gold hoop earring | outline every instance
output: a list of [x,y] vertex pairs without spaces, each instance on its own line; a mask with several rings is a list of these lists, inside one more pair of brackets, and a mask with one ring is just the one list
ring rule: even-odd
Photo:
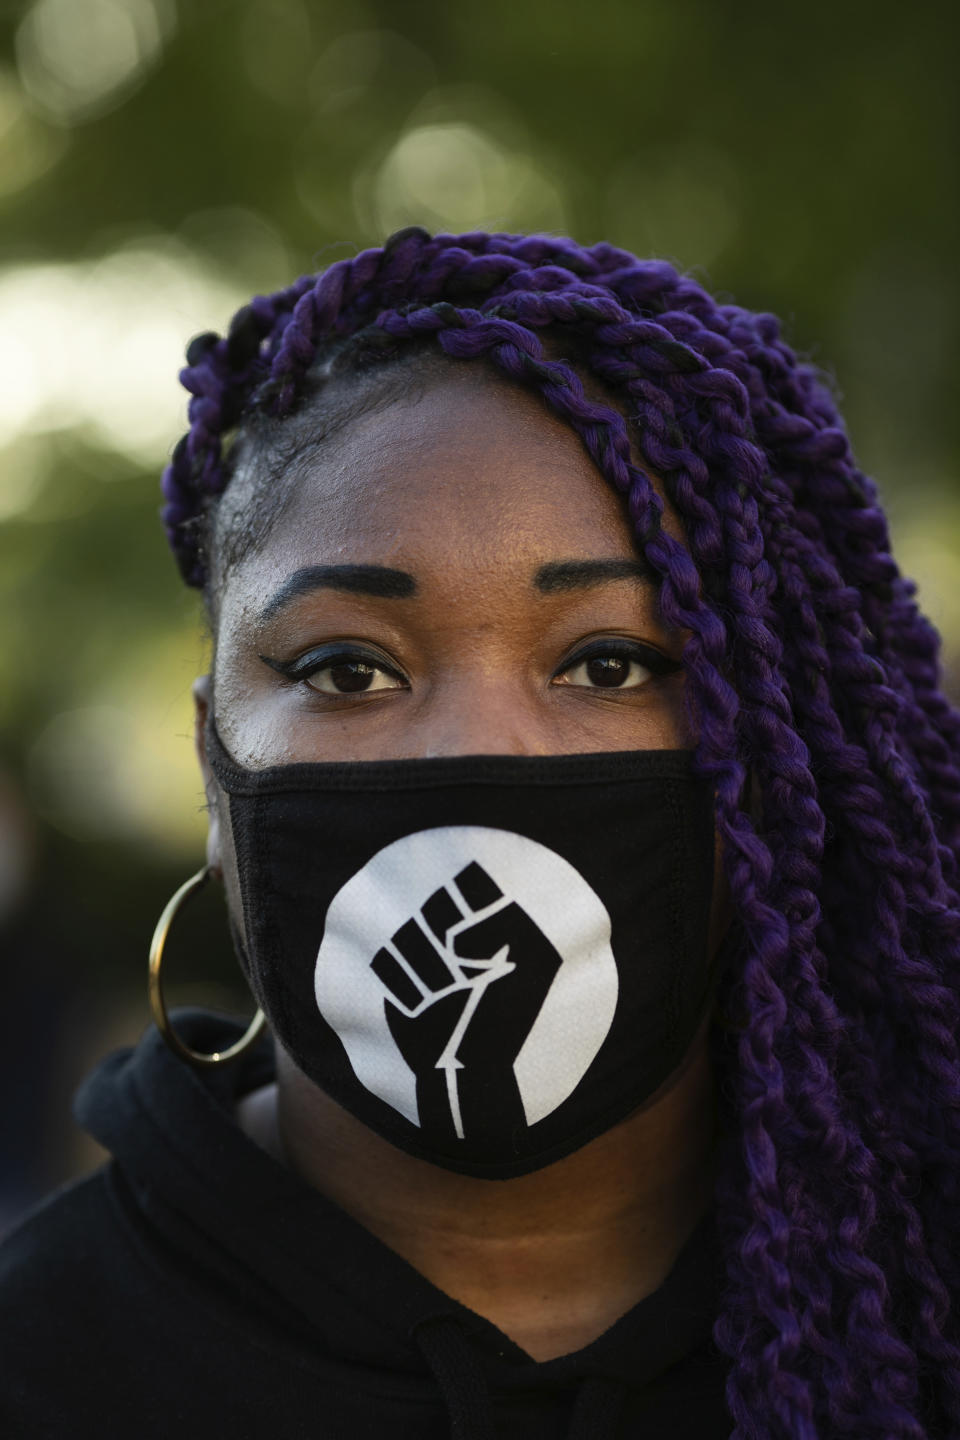
[[149,957],[149,1000],[154,1020],[165,1041],[175,1053],[197,1067],[217,1065],[239,1057],[257,1040],[266,1022],[265,1014],[259,1009],[244,1035],[223,1052],[204,1053],[193,1050],[177,1036],[169,1020],[162,994],[160,974],[163,951],[173,920],[183,903],[207,884],[211,873],[210,866],[205,866],[179,887],[165,907],[156,926],[151,943]]

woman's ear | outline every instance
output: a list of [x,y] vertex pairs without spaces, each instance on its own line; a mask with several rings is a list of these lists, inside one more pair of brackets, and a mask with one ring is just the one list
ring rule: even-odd
[[220,819],[215,782],[206,752],[206,729],[212,706],[212,682],[210,674],[196,678],[192,688],[195,714],[194,731],[194,742],[207,799],[208,826],[207,850],[207,863],[215,875],[222,880],[223,872]]

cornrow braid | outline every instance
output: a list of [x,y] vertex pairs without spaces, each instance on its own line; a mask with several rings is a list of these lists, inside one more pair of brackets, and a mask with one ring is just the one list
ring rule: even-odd
[[[952,1242],[960,1200],[960,912],[956,888],[960,850],[960,717],[940,691],[937,637],[895,564],[875,485],[857,469],[832,396],[783,341],[776,318],[722,304],[663,261],[641,262],[624,250],[543,236],[436,235],[414,228],[241,310],[224,338],[205,334],[191,344],[181,379],[191,394],[189,428],[164,476],[165,522],[184,579],[198,587],[210,579],[209,522],[232,476],[225,438],[267,419],[278,426],[334,375],[364,375],[429,354],[482,365],[533,392],[578,435],[598,470],[623,498],[639,548],[660,578],[664,618],[690,632],[684,655],[700,773],[711,778],[740,947],[718,1007],[714,1054],[729,1111],[716,1193],[726,1282],[713,1337],[729,1363],[727,1394],[733,1440],[880,1440],[960,1437],[960,1259]],[[660,526],[664,502],[652,475],[684,525],[685,544]],[[584,376],[597,380],[617,407],[589,398]]]

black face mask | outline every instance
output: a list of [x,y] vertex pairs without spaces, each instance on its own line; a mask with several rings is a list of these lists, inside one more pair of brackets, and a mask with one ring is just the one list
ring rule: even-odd
[[710,1000],[716,968],[708,965],[708,930],[714,857],[713,786],[694,775],[690,751],[649,751],[537,757],[490,756],[286,765],[255,772],[236,765],[209,727],[209,761],[228,799],[245,915],[241,963],[278,1039],[299,1067],[344,1108],[402,1150],[453,1171],[495,1179],[527,1174],[572,1152],[617,1123],[654,1093],[684,1058]]

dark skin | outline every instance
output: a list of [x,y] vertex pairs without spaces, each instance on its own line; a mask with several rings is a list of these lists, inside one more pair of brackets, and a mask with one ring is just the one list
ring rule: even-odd
[[[692,746],[679,668],[656,674],[660,660],[679,661],[685,637],[660,617],[654,583],[629,569],[638,557],[621,501],[598,473],[575,434],[536,399],[471,367],[452,368],[422,390],[356,419],[312,453],[291,504],[263,545],[229,572],[220,597],[214,674],[196,685],[198,746],[211,808],[209,853],[237,922],[242,924],[226,799],[211,775],[203,750],[204,723],[214,694],[218,728],[227,747],[243,765],[496,753],[538,755]],[[344,1208],[447,1293],[491,1320],[538,1361],[582,1348],[660,1284],[712,1198],[716,1108],[706,1020],[677,1071],[640,1110],[572,1155],[530,1175],[497,1183],[454,1174],[399,1151],[344,1111],[308,1079],[278,1045],[278,1082],[248,1097],[239,1108],[239,1122],[253,1139]],[[309,566],[384,566],[414,577],[410,594],[370,595],[300,580],[300,593],[290,594],[289,579]],[[622,562],[558,588],[543,584],[544,567],[572,561]],[[718,852],[710,946],[715,950],[730,920]],[[681,533],[668,510],[665,525]]]

